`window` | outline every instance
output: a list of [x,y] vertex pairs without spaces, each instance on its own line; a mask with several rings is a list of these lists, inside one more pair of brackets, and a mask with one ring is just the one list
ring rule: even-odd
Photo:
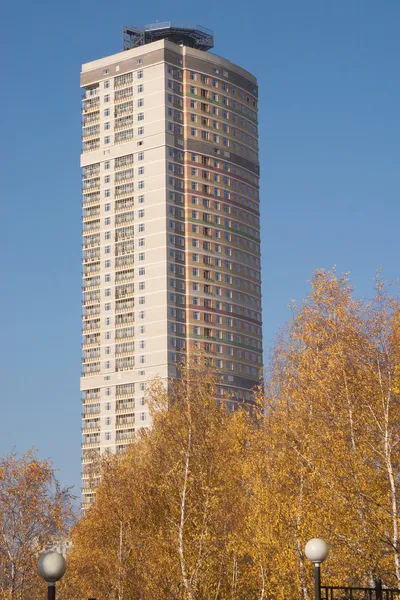
[[110,109],[108,108],[104,110],[104,116],[107,117],[110,115]]
[[139,276],[141,276],[145,275],[145,267],[140,267],[139,270]]
[[109,72],[109,69],[104,69],[103,72],[104,75],[109,74],[110,70]]
[[144,120],[144,114],[145,113],[142,112],[138,113],[137,118],[138,121],[140,121]]
[[138,85],[137,89],[137,93],[143,93],[144,89],[144,88],[143,84],[139,85]]
[[105,130],[109,130],[110,128],[110,122],[105,122],[104,127]]
[[105,263],[105,268],[110,268],[111,266],[111,262],[110,260],[106,260]]
[[145,215],[145,209],[140,209],[138,212],[138,218],[143,218]]
[[105,303],[105,309],[106,311],[110,311],[111,309],[111,303]]
[[143,71],[141,70],[137,72],[137,78],[139,79],[143,78]]
[[104,144],[109,144],[110,142],[110,136],[105,136],[104,139]]
[[[105,435],[105,439],[107,440],[111,440],[111,432],[106,432]],[[106,419],[106,423],[107,425],[107,421],[111,420],[108,418]]]
[[108,272],[105,276],[105,282],[110,282],[111,280],[111,274],[109,273]]
[[144,173],[144,167],[142,166],[140,167],[139,167],[138,171],[138,175],[143,175]]
[[145,199],[144,195],[139,195],[138,198],[138,203],[144,203]]
[[138,155],[138,161],[140,161],[144,160],[144,152],[139,152]]
[[143,59],[139,58],[137,61],[138,66],[139,65],[143,64]]
[[140,252],[139,255],[139,261],[141,261],[145,260],[145,254],[144,252]]
[[109,96],[108,94],[104,96],[104,102],[107,103],[110,101],[110,94]]
[[145,355],[141,355],[139,359],[140,364],[144,364],[146,363],[146,359]]
[[138,135],[143,135],[144,133],[144,127],[142,126],[138,128]]

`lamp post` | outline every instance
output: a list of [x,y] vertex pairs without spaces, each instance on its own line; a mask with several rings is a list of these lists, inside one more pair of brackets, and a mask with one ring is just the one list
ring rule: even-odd
[[56,596],[56,592],[55,583],[62,578],[66,570],[66,562],[64,558],[60,553],[49,551],[41,555],[38,561],[38,570],[39,574],[44,580],[48,582],[48,600],[55,600]]
[[315,600],[321,600],[321,585],[320,564],[325,560],[328,555],[329,551],[329,547],[327,543],[323,540],[318,538],[313,538],[306,543],[305,550],[305,555],[310,561],[314,563],[314,574],[315,596]]

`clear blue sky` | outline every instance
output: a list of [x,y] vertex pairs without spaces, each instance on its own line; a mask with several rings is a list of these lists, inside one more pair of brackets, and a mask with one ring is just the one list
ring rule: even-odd
[[3,216],[3,282],[1,298],[2,329],[0,455],[15,447],[22,452],[36,444],[42,457],[52,457],[62,483],[80,485],[80,201],[80,105],[79,74],[81,63],[120,51],[122,26],[170,19],[198,23],[215,30],[215,52],[257,74],[260,87],[260,118],[264,333],[267,352],[277,331],[291,315],[286,307],[291,298],[301,299],[307,292],[312,270],[337,265],[338,271],[350,271],[359,296],[371,294],[374,271],[380,265],[387,280],[396,279],[399,273],[399,172],[400,142],[399,108],[400,0],[335,0],[257,0],[251,3],[223,0],[186,1],[137,3],[125,0],[88,2],[47,0],[7,0],[0,10],[1,83],[0,150],[1,197]]

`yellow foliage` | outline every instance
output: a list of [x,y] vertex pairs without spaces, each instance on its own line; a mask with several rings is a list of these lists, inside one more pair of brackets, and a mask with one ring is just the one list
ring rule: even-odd
[[265,381],[258,391],[255,403],[231,414],[215,400],[215,379],[209,371],[195,365],[185,368],[179,381],[166,387],[157,380],[150,391],[154,423],[152,431],[142,433],[124,457],[114,457],[105,463],[96,502],[73,532],[73,549],[64,586],[69,595],[127,600],[256,600],[310,597],[312,570],[302,550],[310,537],[325,537],[332,550],[323,567],[323,582],[339,585],[369,585],[376,575],[387,585],[399,586],[399,497],[400,399],[399,395],[400,313],[398,302],[386,296],[384,287],[378,280],[375,298],[369,302],[355,301],[348,277],[318,270],[312,280],[310,294],[300,307],[292,306],[294,316],[277,341]]

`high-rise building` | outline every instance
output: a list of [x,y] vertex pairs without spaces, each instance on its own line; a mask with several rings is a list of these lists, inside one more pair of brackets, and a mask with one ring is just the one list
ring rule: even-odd
[[176,377],[178,364],[188,352],[195,354],[200,348],[211,366],[220,372],[219,395],[229,394],[233,401],[247,401],[259,378],[262,362],[258,130],[257,125],[257,83],[255,77],[240,67],[207,51],[213,47],[213,33],[201,27],[159,23],[145,27],[124,29],[124,51],[83,65],[80,84],[84,91],[82,111],[83,263],[83,365],[81,383],[83,410],[83,507],[94,498],[93,480],[89,473],[94,454],[124,451],[137,429],[151,425],[144,397],[146,381],[156,375],[168,379]]

